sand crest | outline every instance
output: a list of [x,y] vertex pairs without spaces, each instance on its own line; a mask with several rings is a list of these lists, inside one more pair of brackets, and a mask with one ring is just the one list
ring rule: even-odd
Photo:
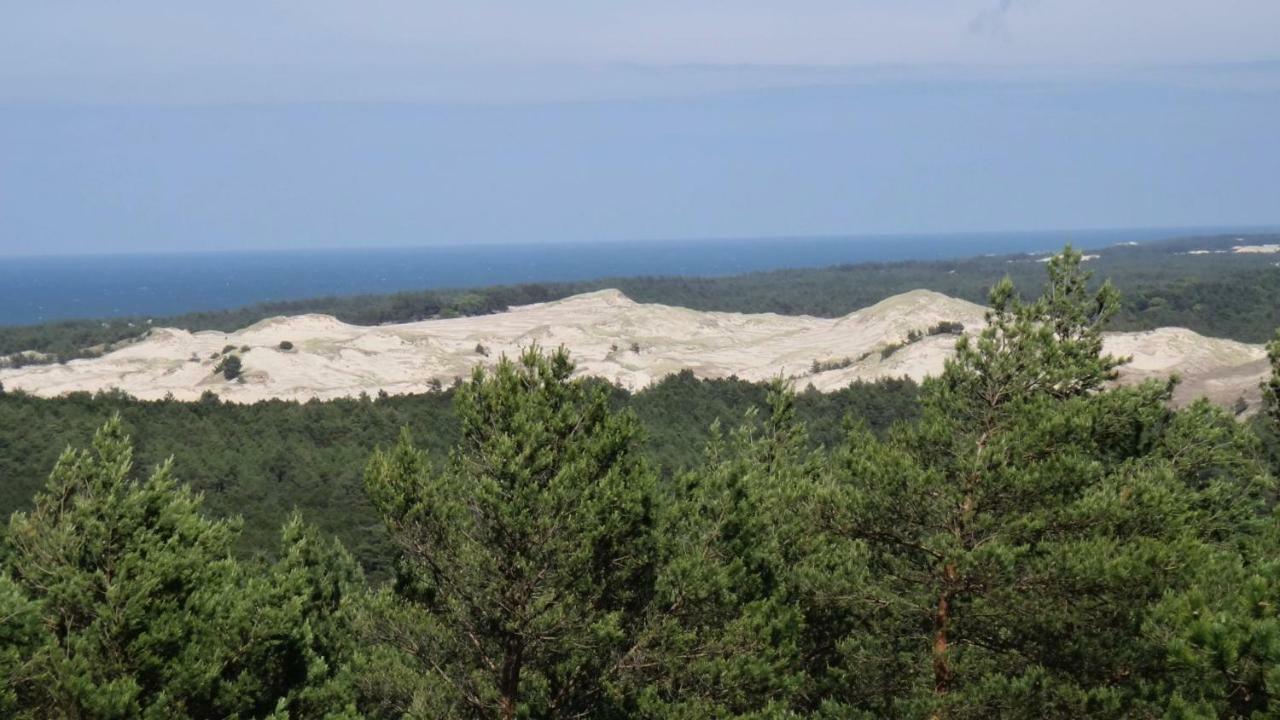
[[[918,379],[940,372],[957,339],[951,332],[929,335],[942,323],[958,323],[970,334],[983,327],[984,307],[924,289],[904,293],[840,318],[709,312],[632,301],[617,290],[602,290],[547,303],[516,307],[504,313],[372,327],[349,325],[324,314],[271,318],[235,332],[191,332],[168,328],[153,329],[146,338],[103,356],[68,363],[0,370],[3,385],[43,396],[114,389],[145,399],[195,400],[208,390],[233,403],[270,399],[309,400],[372,394],[425,392],[467,376],[475,364],[493,365],[502,354],[513,355],[533,344],[571,349],[580,374],[596,376],[635,391],[686,368],[706,379],[734,376],[755,381],[783,376],[802,389],[835,390],[855,381],[904,376]],[[1180,398],[1202,393],[1221,403],[1257,399],[1257,385],[1267,371],[1263,347],[1207,337],[1176,327],[1147,332],[1109,334],[1107,351],[1135,357],[1123,376],[1132,381],[1178,373],[1185,379]],[[240,356],[245,371],[241,379],[229,382],[215,370],[225,351]]]

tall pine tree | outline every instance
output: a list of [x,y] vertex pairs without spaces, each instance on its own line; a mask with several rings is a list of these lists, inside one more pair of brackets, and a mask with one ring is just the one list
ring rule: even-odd
[[326,560],[299,568],[297,540],[291,542],[277,572],[243,566],[230,555],[237,524],[203,518],[200,498],[174,480],[168,463],[142,481],[132,479],[132,446],[117,417],[96,433],[92,452],[65,451],[30,512],[14,514],[4,539],[4,575],[0,575],[0,666],[4,666],[6,687],[0,694],[0,708],[18,718],[336,718],[355,709],[350,694],[328,690],[340,669],[320,657],[327,653],[339,660],[344,653],[316,639],[320,631],[332,640],[340,631],[327,624],[333,608],[316,604],[316,567],[333,565]]
[[611,710],[605,682],[618,673],[646,595],[651,564],[650,506],[653,478],[637,453],[638,424],[631,415],[611,412],[604,388],[571,378],[574,367],[563,349],[548,355],[533,348],[514,361],[504,358],[491,373],[480,368],[458,392],[456,402],[463,436],[442,473],[432,470],[424,455],[403,438],[395,448],[375,455],[367,471],[367,487],[403,556],[394,589],[375,600],[364,625],[367,636],[385,644],[367,657],[364,691],[378,701],[379,711],[405,713],[415,717],[536,718],[607,716]]
[[918,426],[897,428],[885,443],[861,431],[838,453],[830,487],[817,499],[814,526],[849,557],[867,557],[867,582],[843,588],[854,631],[841,643],[851,683],[833,689],[832,702],[881,717],[1120,717],[1157,711],[1160,701],[1149,682],[1165,672],[1166,653],[1142,629],[1160,599],[1195,583],[1195,569],[1235,556],[1238,537],[1258,525],[1261,472],[1250,435],[1223,413],[1203,403],[1181,413],[1169,410],[1170,386],[1106,389],[1120,360],[1102,354],[1102,330],[1117,303],[1109,284],[1091,294],[1079,254],[1069,249],[1049,263],[1049,280],[1042,298],[1022,302],[1007,280],[993,289],[988,324],[975,340],[962,339],[942,375],[924,385],[924,417]]
[[703,465],[680,477],[669,501],[661,506],[658,538],[660,559],[649,620],[629,660],[629,691],[638,695],[637,715],[664,718],[772,718],[803,708],[813,695],[806,669],[806,619],[793,584],[792,567],[801,549],[791,499],[806,492],[822,465],[808,449],[805,430],[795,417],[794,396],[776,381],[769,392],[769,415],[759,423],[753,411],[744,424],[725,438],[715,426]]
[[[1179,718],[1247,718],[1280,717],[1280,553],[1280,515],[1274,507],[1260,535],[1240,534],[1241,556],[1197,567],[1198,582],[1182,592],[1165,597],[1147,624],[1148,635],[1161,638],[1168,652],[1167,673],[1158,683],[1169,699],[1168,716]],[[1275,438],[1280,432],[1280,333],[1268,348],[1273,373],[1263,384],[1265,416],[1256,422],[1264,437]],[[1204,438],[1187,437],[1186,443],[1204,442]]]

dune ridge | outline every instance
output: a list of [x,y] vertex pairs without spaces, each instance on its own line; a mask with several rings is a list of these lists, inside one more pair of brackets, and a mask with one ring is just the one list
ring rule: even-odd
[[[0,381],[7,387],[43,396],[116,389],[142,399],[196,400],[207,390],[230,402],[325,399],[383,392],[394,394],[425,392],[467,376],[475,364],[494,365],[502,354],[513,355],[533,344],[571,349],[580,374],[599,377],[634,391],[686,369],[703,378],[739,377],[753,382],[783,376],[800,389],[837,390],[854,381],[906,376],[917,380],[938,373],[953,350],[957,332],[974,333],[984,325],[984,307],[928,290],[912,290],[840,318],[711,312],[633,301],[617,290],[601,290],[552,302],[516,307],[498,314],[369,327],[346,324],[330,316],[313,314],[265,319],[233,333],[156,328],[143,339],[101,357],[51,365],[0,370]],[[1107,351],[1134,358],[1122,373],[1125,382],[1178,373],[1184,380],[1177,397],[1184,400],[1204,394],[1225,405],[1243,396],[1252,404],[1267,367],[1263,347],[1203,336],[1182,328],[1164,328],[1148,332],[1108,334]],[[230,382],[215,370],[225,351],[242,358],[243,377]]]

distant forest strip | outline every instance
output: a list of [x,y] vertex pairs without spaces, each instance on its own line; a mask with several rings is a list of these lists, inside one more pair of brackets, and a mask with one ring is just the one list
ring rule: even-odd
[[[475,289],[445,289],[261,303],[240,308],[162,317],[64,321],[28,326],[0,326],[0,357],[29,352],[39,355],[9,358],[11,363],[56,362],[96,355],[143,335],[148,327],[175,327],[193,331],[233,331],[273,316],[321,313],[361,326],[495,313],[517,305],[551,301],[603,288],[617,288],[638,302],[659,303],[703,310],[838,317],[911,289],[923,288],[985,304],[989,287],[1007,274],[1028,294],[1038,292],[1044,280],[1043,266],[1032,257],[1017,255],[956,260],[853,264],[819,268],[782,270],[721,277],[653,277],[607,278],[590,281],[497,286]],[[1089,264],[1096,280],[1108,278],[1122,291],[1122,307],[1112,322],[1113,330],[1137,330],[1179,325],[1209,335],[1256,343],[1266,341],[1280,322],[1280,256],[1221,253],[1187,256],[1188,250],[1227,250],[1242,240],[1234,236],[1180,239],[1138,246],[1118,246],[1098,251],[1102,256]],[[1280,242],[1276,234],[1244,237],[1247,244]]]
[[[206,496],[205,508],[216,516],[243,516],[245,524],[239,547],[248,556],[275,546],[280,527],[295,508],[327,534],[337,536],[371,574],[382,577],[387,550],[384,529],[361,488],[362,469],[375,448],[393,441],[402,428],[412,428],[412,439],[439,464],[458,440],[459,424],[453,408],[454,391],[307,402],[270,401],[249,405],[211,402],[139,401],[118,393],[78,394],[46,399],[0,389],[0,519],[26,507],[65,447],[85,445],[100,424],[118,412],[136,444],[136,468],[144,474],[171,456],[181,469],[184,482]],[[736,427],[750,409],[764,404],[768,386],[734,379],[698,380],[688,370],[634,394],[606,384],[615,408],[634,411],[644,430],[643,455],[664,478],[699,463],[713,423]],[[884,431],[893,423],[918,417],[917,384],[909,380],[887,380],[875,383],[856,383],[836,393],[802,392],[796,398],[798,416],[808,425],[812,443],[830,447],[840,443],[844,417],[856,417],[875,431]]]

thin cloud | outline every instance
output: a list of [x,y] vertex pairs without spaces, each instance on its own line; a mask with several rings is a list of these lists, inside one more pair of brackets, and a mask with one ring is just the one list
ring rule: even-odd
[[974,34],[1005,39],[1010,37],[1006,21],[1007,16],[1013,4],[1013,0],[998,0],[996,5],[981,12],[972,19],[969,25],[970,32]]
[[[841,68],[908,68],[925,74],[944,67],[981,79],[991,72],[1030,75],[1048,67],[1050,76],[1074,69],[1152,67],[1173,69],[1206,64],[1258,62],[1277,58],[1274,29],[1280,21],[1280,4],[1273,0],[1232,0],[1230,13],[1209,0],[1078,0],[1038,3],[1033,0],[904,0],[796,0],[785,7],[762,0],[691,3],[666,0],[605,7],[589,0],[551,0],[534,6],[512,0],[430,6],[411,0],[384,0],[356,5],[340,0],[176,4],[162,0],[122,0],[116,3],[17,3],[0,22],[0,102],[49,101],[171,102],[412,101],[551,101],[582,98],[677,95],[809,82]],[[689,67],[738,68],[709,75]]]

